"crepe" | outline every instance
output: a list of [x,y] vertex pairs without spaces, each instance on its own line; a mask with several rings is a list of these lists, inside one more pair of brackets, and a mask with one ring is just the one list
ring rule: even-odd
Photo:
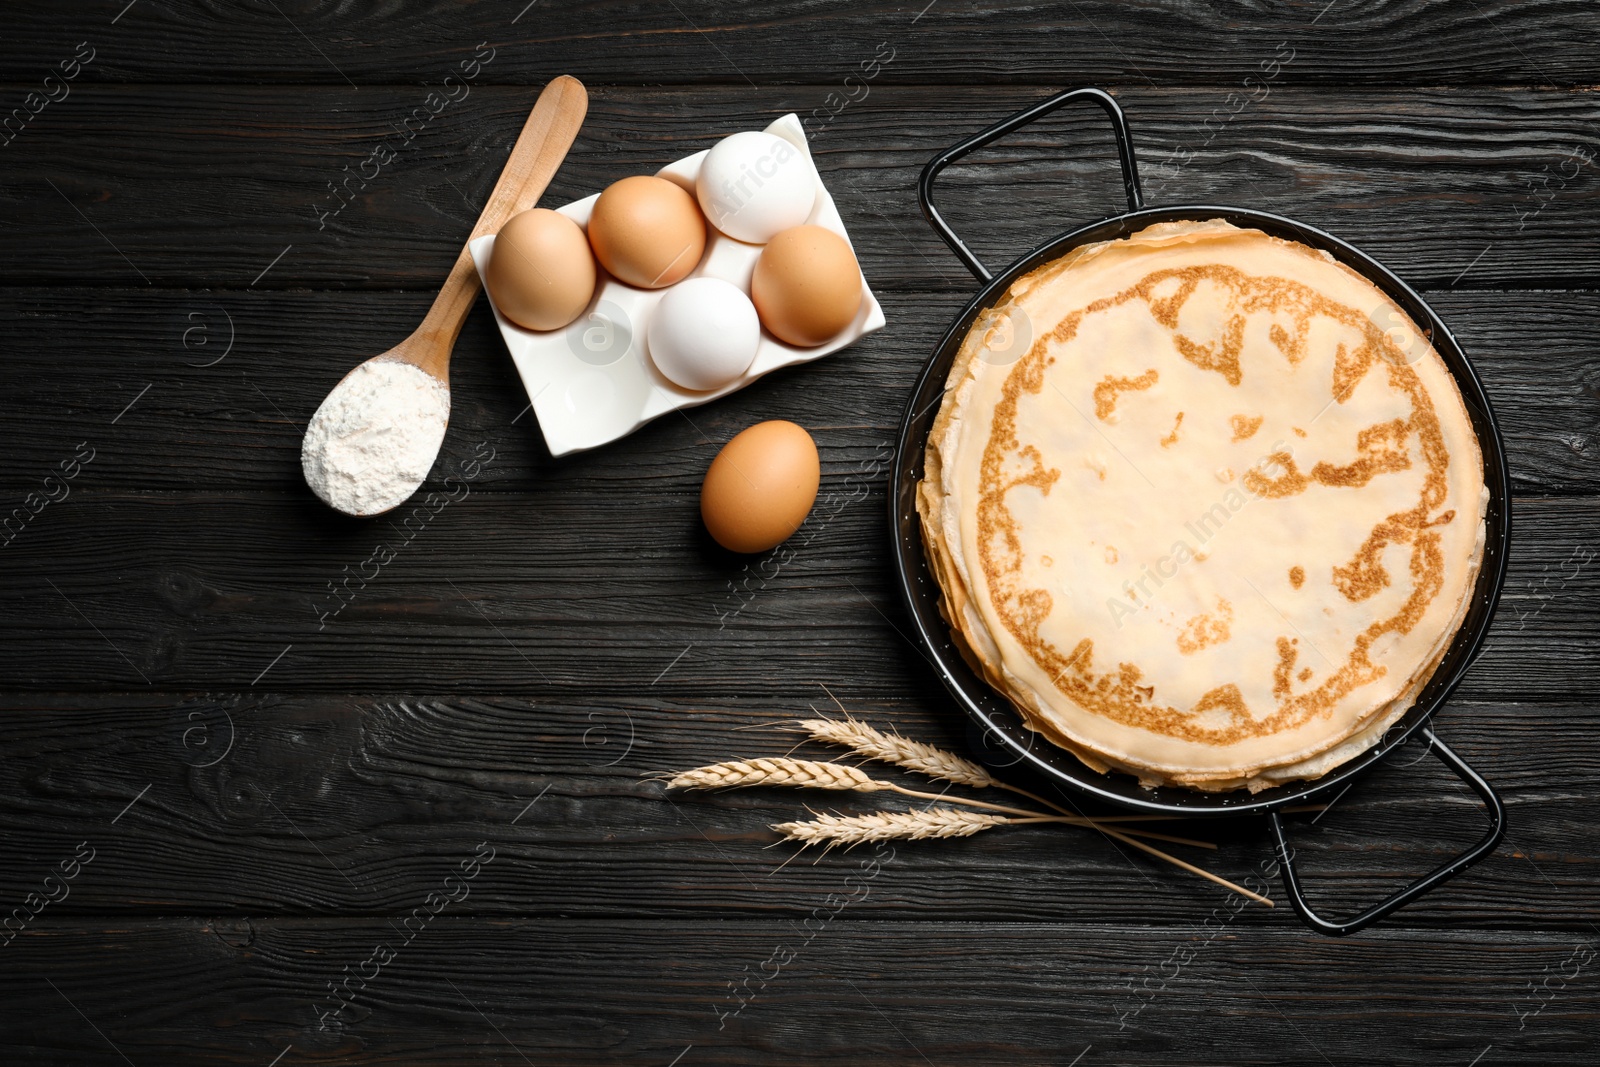
[[973,325],[956,359],[929,439],[918,497],[925,547],[954,639],[975,669],[1016,705],[1029,727],[1098,770],[1127,770],[1147,785],[1261,789],[1286,780],[1317,777],[1368,748],[1408,709],[1449,646],[1471,598],[1483,550],[1487,496],[1478,441],[1455,381],[1423,333],[1375,285],[1322,251],[1217,220],[1156,224],[1126,239],[1082,247],[1020,278]]

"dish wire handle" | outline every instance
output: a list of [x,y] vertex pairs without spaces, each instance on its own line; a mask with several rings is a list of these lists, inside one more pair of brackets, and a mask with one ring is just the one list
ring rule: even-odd
[[1054,111],[1071,100],[1084,99],[1094,102],[1104,110],[1111,121],[1115,135],[1129,211],[1136,211],[1143,207],[1143,197],[1126,117],[1115,99],[1103,90],[1092,87],[1082,87],[1063,92],[1016,114],[945,150],[929,162],[922,171],[918,184],[919,203],[926,219],[973,275],[982,283],[990,282],[992,274],[950,227],[934,205],[932,197],[934,180],[948,165],[975,150]]
[[1305,898],[1281,816],[1276,809],[1269,814],[1286,890],[1295,909],[1306,923],[1318,932],[1332,936],[1345,936],[1358,931],[1435,888],[1485,857],[1498,845],[1506,829],[1506,813],[1503,803],[1488,782],[1440,740],[1429,725],[1420,730],[1428,739],[1431,751],[1483,800],[1491,825],[1487,833],[1472,847],[1358,916],[1342,922],[1324,919],[1315,912]]

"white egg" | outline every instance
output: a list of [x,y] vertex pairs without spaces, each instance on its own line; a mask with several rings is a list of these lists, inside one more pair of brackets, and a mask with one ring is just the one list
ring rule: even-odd
[[718,278],[702,277],[685,280],[668,289],[656,307],[647,328],[649,357],[665,377],[687,390],[704,391],[720,388],[740,377],[753,362],[760,339],[760,322],[756,309],[747,295],[735,285]]
[[705,215],[716,229],[735,240],[763,244],[784,229],[803,224],[810,215],[816,195],[816,179],[807,155],[787,140],[770,133],[750,131],[732,134],[715,145],[703,159],[696,183],[697,199]]

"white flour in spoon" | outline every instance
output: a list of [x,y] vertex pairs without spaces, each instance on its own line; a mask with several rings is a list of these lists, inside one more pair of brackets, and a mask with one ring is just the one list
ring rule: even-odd
[[351,515],[364,516],[386,511],[407,499],[425,479],[442,445],[450,410],[450,391],[434,376],[408,363],[386,359],[367,362],[357,367],[327,396],[310,421],[303,442],[302,465],[307,484],[327,504]]

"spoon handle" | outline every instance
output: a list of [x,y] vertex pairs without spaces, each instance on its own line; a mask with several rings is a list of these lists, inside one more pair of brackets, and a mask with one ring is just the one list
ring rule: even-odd
[[[510,217],[535,205],[567,154],[587,113],[588,97],[582,82],[570,76],[560,76],[550,81],[542,91],[467,242],[498,230]],[[422,324],[411,339],[412,361],[422,369],[447,383],[449,359],[456,339],[481,286],[470,252],[464,247]]]

